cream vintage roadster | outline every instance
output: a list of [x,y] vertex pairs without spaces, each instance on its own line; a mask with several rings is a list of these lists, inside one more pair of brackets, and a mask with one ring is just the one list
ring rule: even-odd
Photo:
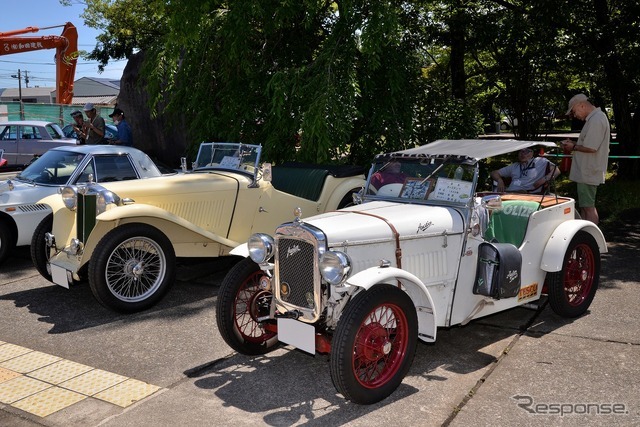
[[233,143],[204,143],[200,146],[193,172],[148,179],[143,182],[112,182],[108,190],[97,183],[65,186],[60,194],[43,199],[40,203],[48,204],[53,212],[53,224],[43,224],[36,230],[32,244],[33,259],[42,275],[62,287],[87,279],[94,296],[104,305],[120,312],[133,312],[147,309],[161,299],[175,280],[176,257],[216,257],[226,255],[253,233],[270,231],[287,218],[294,207],[301,206],[307,211],[319,213],[340,208],[352,203],[352,194],[360,190],[365,183],[362,169],[349,166],[324,167],[293,164],[262,169],[260,162],[261,146]]
[[[368,405],[388,397],[400,384],[413,362],[417,341],[435,342],[438,328],[465,324],[472,320],[538,300],[545,293],[553,310],[561,316],[574,317],[582,315],[592,302],[599,282],[600,254],[607,251],[605,239],[596,224],[576,218],[574,199],[551,194],[477,194],[480,160],[537,145],[555,146],[551,143],[495,140],[443,140],[415,148],[375,157],[360,204],[314,216],[303,217],[299,209],[293,221],[282,224],[270,234],[255,234],[231,254],[246,256],[226,275],[219,292],[216,311],[218,329],[229,346],[242,354],[264,354],[283,342],[309,353],[330,353],[330,374],[336,388],[347,400]],[[386,180],[379,177],[387,171],[396,176]]]

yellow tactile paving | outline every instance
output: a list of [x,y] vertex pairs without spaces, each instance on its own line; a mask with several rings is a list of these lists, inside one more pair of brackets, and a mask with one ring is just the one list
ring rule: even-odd
[[57,387],[52,387],[45,390],[13,403],[12,406],[41,417],[45,417],[80,401],[87,398],[87,396],[68,390]]
[[36,351],[32,351],[8,360],[4,362],[0,363],[0,368],[6,368],[19,373],[27,373],[33,371],[61,360],[61,358],[59,357]]
[[122,407],[126,407],[154,393],[160,389],[160,387],[156,386],[133,379],[129,379],[121,383],[97,394],[94,397],[117,405]]
[[0,341],[0,403],[7,404],[43,418],[87,398],[96,398],[124,408],[151,395],[161,389],[157,386],[78,363],[16,345]]
[[113,386],[123,382],[128,379],[127,377],[115,374],[99,369],[94,369],[67,381],[60,383],[59,386],[90,396],[94,395]]
[[56,385],[82,374],[93,369],[92,367],[67,360],[61,360],[52,364],[27,374],[30,377],[38,379]]
[[23,376],[20,376],[0,384],[0,402],[10,404],[50,387],[51,385],[34,379]]
[[0,367],[0,383],[2,383],[9,380],[17,377],[21,375],[20,374],[16,372],[3,368]]
[[12,344],[5,343],[5,344],[0,345],[0,362],[3,362],[7,360],[11,359],[29,352],[34,351],[27,348]]

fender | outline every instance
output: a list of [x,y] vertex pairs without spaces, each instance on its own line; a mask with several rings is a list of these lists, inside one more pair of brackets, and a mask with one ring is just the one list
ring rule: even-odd
[[598,246],[600,253],[606,253],[607,249],[606,242],[601,230],[596,225],[589,221],[583,220],[571,220],[562,223],[555,229],[545,247],[540,266],[541,269],[548,272],[556,272],[562,269],[563,262],[566,251],[572,239],[578,231],[584,231],[593,236]]
[[234,247],[239,245],[239,242],[234,241],[217,235],[197,226],[182,218],[155,206],[142,204],[132,204],[110,209],[101,214],[96,217],[96,222],[104,222],[119,221],[126,218],[147,217],[157,218],[167,221],[192,232],[199,234],[208,239],[228,247]]
[[374,267],[357,273],[346,281],[346,284],[368,290],[373,286],[379,283],[394,283],[399,280],[402,284],[402,288],[409,296],[412,300],[416,308],[418,320],[418,330],[419,338],[426,342],[435,342],[437,329],[436,324],[436,313],[432,298],[427,288],[418,277],[404,270],[393,267]]
[[229,254],[232,255],[244,257],[244,258],[248,258],[249,256],[248,243],[244,243],[240,245],[231,250]]
[[[365,183],[364,177],[363,175],[345,179],[341,178],[327,177],[340,182],[333,190],[330,195],[325,208],[326,211],[339,209],[338,207],[343,198],[354,190],[358,190],[363,187]],[[325,184],[325,188],[328,188],[328,180]]]

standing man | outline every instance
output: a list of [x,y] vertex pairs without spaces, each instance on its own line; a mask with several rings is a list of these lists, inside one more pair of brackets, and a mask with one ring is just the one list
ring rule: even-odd
[[86,144],[91,145],[106,143],[105,136],[105,121],[97,112],[93,103],[86,103],[84,107],[84,111],[87,116],[88,120],[84,125],[84,132],[86,135]]
[[604,183],[608,160],[610,137],[610,126],[606,114],[599,108],[590,103],[586,95],[582,94],[577,94],[570,99],[567,114],[585,122],[577,142],[568,139],[561,141],[563,148],[572,152],[573,159],[570,171],[569,178],[577,184],[578,204],[582,218],[598,224],[599,218],[595,203],[597,186]]
[[124,113],[120,108],[115,108],[113,112],[108,116],[112,119],[118,130],[117,139],[110,143],[117,145],[133,146],[132,134],[131,129],[128,123],[125,119]]
[[75,110],[70,114],[74,121],[74,123],[72,126],[76,134],[77,139],[79,144],[85,144],[86,140],[86,136],[83,130],[85,126],[83,113],[79,110]]

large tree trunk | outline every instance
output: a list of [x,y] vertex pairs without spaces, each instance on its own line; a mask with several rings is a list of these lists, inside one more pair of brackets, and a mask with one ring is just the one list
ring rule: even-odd
[[450,42],[451,50],[451,62],[450,67],[451,71],[452,91],[453,98],[465,100],[466,96],[466,76],[464,64],[465,48],[465,44],[466,20],[464,14],[465,13],[460,4],[456,3],[454,7],[452,18],[449,25]]
[[182,119],[179,124],[171,121],[163,114],[159,114],[153,119],[149,105],[149,98],[146,91],[146,82],[140,78],[140,71],[144,58],[143,51],[131,56],[123,73],[118,101],[118,107],[125,111],[125,116],[131,127],[135,147],[143,151],[161,163],[171,167],[178,167],[180,163],[180,157],[185,156],[187,144],[186,128]]

